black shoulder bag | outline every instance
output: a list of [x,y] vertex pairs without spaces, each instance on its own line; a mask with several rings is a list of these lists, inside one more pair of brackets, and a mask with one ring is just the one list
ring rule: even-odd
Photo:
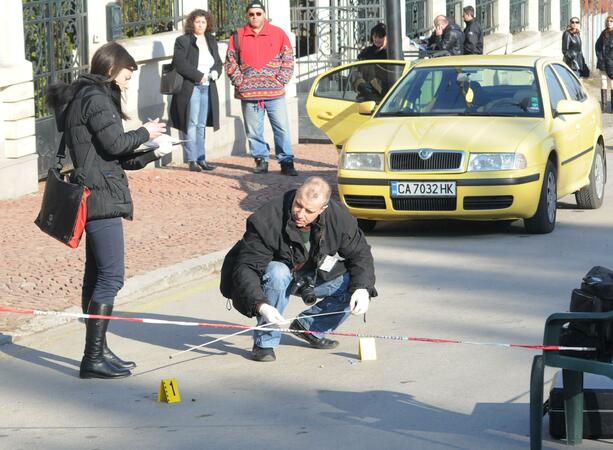
[[91,191],[83,184],[95,153],[90,147],[86,156],[83,171],[77,178],[77,183],[70,183],[61,172],[63,166],[62,161],[65,157],[65,136],[62,135],[57,154],[57,166],[49,169],[40,212],[34,222],[43,232],[72,248],[77,248],[84,230],[87,218],[87,200]]

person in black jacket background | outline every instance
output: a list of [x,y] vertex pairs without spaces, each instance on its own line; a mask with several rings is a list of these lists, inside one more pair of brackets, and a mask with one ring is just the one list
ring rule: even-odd
[[[295,336],[305,339],[313,348],[328,349],[336,347],[339,343],[318,334],[335,330],[351,314],[364,314],[368,309],[370,298],[376,296],[374,266],[370,248],[355,219],[344,206],[330,199],[330,185],[320,177],[309,177],[298,190],[292,190],[255,211],[247,220],[247,229],[243,237],[226,256],[222,268],[220,290],[225,297],[231,299],[235,308],[248,317],[258,316],[258,325],[287,323],[282,315],[291,294],[300,295],[309,308],[303,312],[290,324],[293,330],[310,331],[316,334],[296,332]],[[254,330],[253,361],[275,361],[274,349],[280,343],[281,332],[272,330]]]
[[[137,70],[137,63],[121,45],[111,42],[98,49],[92,59],[89,74],[84,74],[71,85],[59,84],[50,87],[48,94],[48,103],[55,111],[59,131],[63,131],[75,170],[72,175],[72,181],[86,186],[91,190],[87,201],[86,244],[86,255],[82,294],[82,306],[84,311],[90,314],[107,316],[112,314],[114,300],[124,281],[124,243],[122,218],[131,220],[133,216],[133,207],[125,171],[139,169],[169,152],[170,148],[134,153],[144,143],[161,135],[166,127],[157,120],[148,122],[136,130],[124,132],[122,118],[127,118],[121,108],[121,92],[127,90],[133,71]],[[86,341],[84,355],[80,368],[80,378],[117,378],[129,376],[135,364],[129,361],[123,361],[110,350],[106,342],[106,332],[109,320],[87,319],[86,324]]]
[[206,162],[205,151],[205,130],[208,125],[216,130],[220,129],[219,120],[219,101],[216,83],[222,68],[222,62],[219,55],[217,42],[213,34],[214,28],[214,21],[210,12],[200,9],[196,9],[187,16],[185,23],[185,34],[176,38],[172,63],[178,72],[184,78],[181,91],[173,96],[170,107],[171,125],[185,133],[187,141],[184,147],[190,170],[198,172],[213,170],[214,167]]
[[572,17],[562,37],[562,47],[563,59],[570,69],[575,73],[577,77],[581,77],[585,63],[582,51],[582,41],[580,35],[580,30],[579,25],[580,21],[578,17]]
[[[603,111],[613,112],[613,84],[611,80],[613,80],[613,16],[608,16],[606,20],[605,27],[596,42],[595,46],[595,50],[597,58],[597,67],[601,72],[601,106]],[[607,90],[611,91],[611,106],[607,109]]]
[[464,31],[464,41],[463,52],[465,55],[474,54],[483,54],[483,34],[481,25],[475,18],[475,12],[474,7],[469,5],[463,8],[463,19],[466,24]]
[[435,27],[428,41],[428,46],[431,51],[446,51],[453,55],[462,55],[464,46],[464,34],[457,24],[449,21],[447,17],[443,15],[439,15],[434,20],[434,25]]

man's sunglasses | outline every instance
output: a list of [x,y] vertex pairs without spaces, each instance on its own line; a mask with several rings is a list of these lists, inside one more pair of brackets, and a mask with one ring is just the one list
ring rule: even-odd
[[261,12],[252,12],[248,13],[248,15],[249,17],[253,17],[258,16],[256,17],[262,16],[263,13]]

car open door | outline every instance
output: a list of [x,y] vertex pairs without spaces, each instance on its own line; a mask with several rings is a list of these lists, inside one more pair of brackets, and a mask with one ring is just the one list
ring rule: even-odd
[[307,112],[313,124],[324,132],[339,149],[357,127],[371,117],[358,112],[358,105],[363,102],[370,102],[380,103],[393,86],[409,69],[409,63],[404,61],[388,60],[378,60],[376,61],[361,61],[337,67],[326,72],[316,78],[308,95],[306,106]]

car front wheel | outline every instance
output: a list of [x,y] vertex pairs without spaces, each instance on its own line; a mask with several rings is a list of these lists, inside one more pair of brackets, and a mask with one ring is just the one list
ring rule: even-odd
[[530,218],[524,219],[524,224],[527,231],[532,234],[544,234],[552,232],[555,227],[557,208],[557,177],[556,168],[552,161],[548,161],[545,168],[542,186],[537,210],[534,216]]
[[578,208],[587,209],[599,209],[603,202],[606,178],[606,169],[604,151],[601,145],[598,143],[595,153],[589,177],[589,185],[582,188],[575,195]]

